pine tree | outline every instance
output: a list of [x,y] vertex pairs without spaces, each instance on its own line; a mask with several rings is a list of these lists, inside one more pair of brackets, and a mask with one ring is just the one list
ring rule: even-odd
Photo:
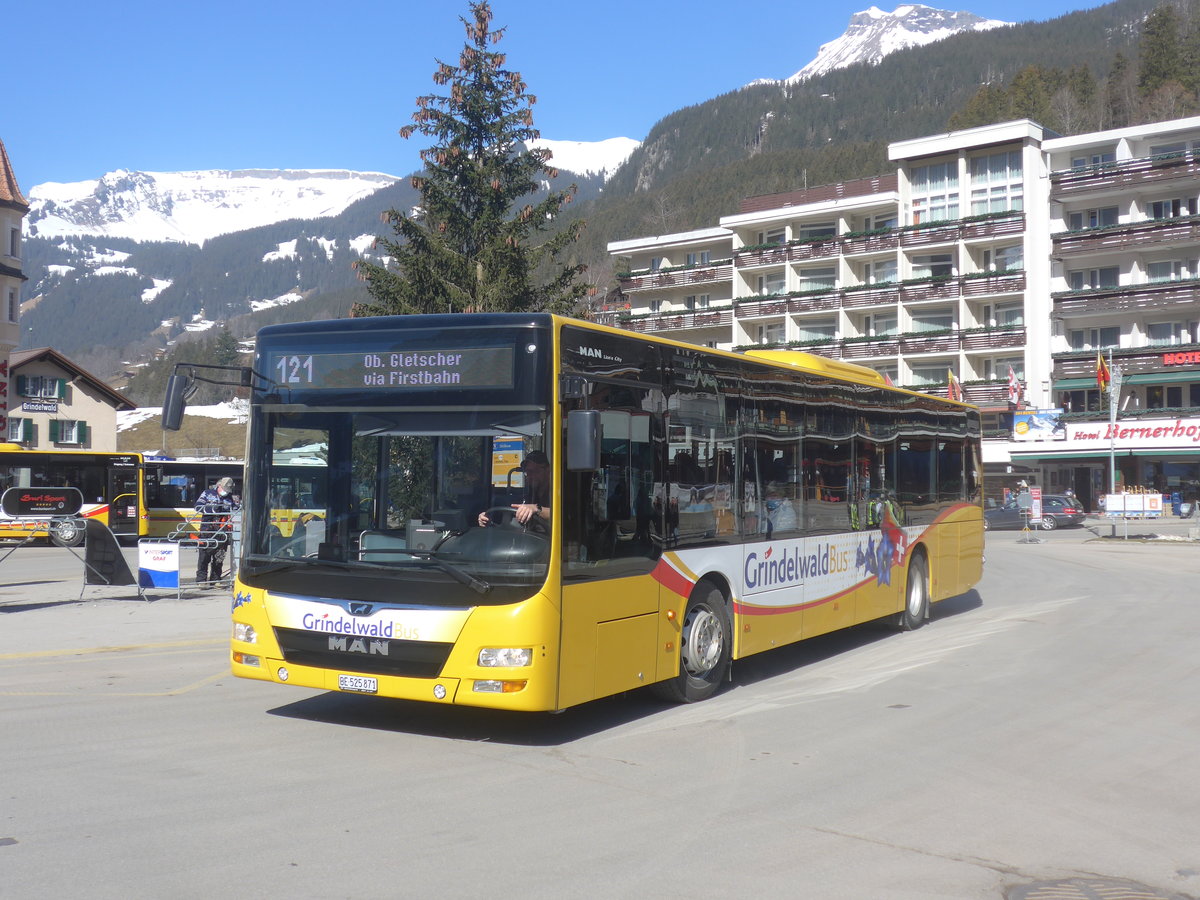
[[567,312],[588,290],[578,279],[586,267],[558,259],[579,236],[582,220],[553,233],[550,224],[575,194],[575,185],[563,191],[547,191],[539,201],[540,183],[557,177],[547,149],[529,149],[527,143],[540,135],[533,125],[532,105],[536,102],[519,73],[505,69],[505,55],[490,48],[503,38],[504,29],[491,30],[492,12],[486,0],[470,3],[470,19],[460,17],[468,36],[456,67],[439,60],[434,83],[449,86],[448,95],[429,94],[418,98],[412,124],[400,129],[405,140],[418,131],[436,143],[420,153],[426,169],[412,180],[422,202],[412,213],[391,209],[384,215],[395,235],[376,242],[391,259],[391,265],[377,265],[361,259],[356,266],[374,302],[356,305],[351,315],[540,310]]
[[1170,4],[1158,7],[1148,16],[1143,25],[1139,42],[1139,66],[1138,87],[1142,97],[1148,97],[1168,82],[1183,82],[1187,76],[1182,56],[1182,46],[1178,14]]

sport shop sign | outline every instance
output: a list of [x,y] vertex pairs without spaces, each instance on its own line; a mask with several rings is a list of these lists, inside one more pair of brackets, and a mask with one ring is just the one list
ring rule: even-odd
[[1116,450],[1141,449],[1200,449],[1200,417],[1193,416],[1188,418],[1119,420],[1115,423],[1102,422],[1072,423],[1067,425],[1067,446],[1055,449],[1092,450],[1105,450],[1113,446]]

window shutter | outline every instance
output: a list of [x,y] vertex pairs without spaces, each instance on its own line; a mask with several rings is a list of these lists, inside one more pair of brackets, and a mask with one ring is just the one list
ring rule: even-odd
[[26,387],[27,377],[24,375],[17,375],[16,380],[17,394],[20,396],[28,396]]
[[82,446],[87,444],[88,434],[88,429],[86,421],[77,421],[76,426],[76,431],[77,443]]
[[49,435],[51,443],[59,442],[60,422],[56,419],[51,419],[49,423],[50,429]]
[[56,379],[56,390],[55,397],[58,399],[65,400],[67,387],[66,379]]
[[33,440],[33,423],[32,419],[26,418],[21,421],[22,441],[26,443],[31,443]]

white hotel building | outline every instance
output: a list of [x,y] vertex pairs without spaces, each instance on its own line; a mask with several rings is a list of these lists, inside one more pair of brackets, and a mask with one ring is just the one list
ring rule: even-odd
[[[618,295],[596,313],[596,320],[631,330],[728,349],[762,346],[799,349],[871,366],[900,386],[945,395],[950,371],[983,412],[989,496],[1023,478],[1053,493],[1071,487],[1093,508],[1111,480],[1195,499],[1200,484],[1200,118],[1192,118],[1061,138],[1029,119],[892,143],[888,151],[896,172],[867,179],[744,200],[736,213],[721,218],[717,227],[611,242],[607,249],[624,267]],[[1095,384],[1098,352],[1124,374],[1117,427],[1112,429]],[[1036,409],[1064,411],[1053,434],[1013,428]],[[1020,403],[1009,403],[1009,367],[1022,384]]]

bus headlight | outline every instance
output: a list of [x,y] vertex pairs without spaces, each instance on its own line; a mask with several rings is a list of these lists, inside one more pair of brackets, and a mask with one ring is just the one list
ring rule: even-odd
[[256,631],[252,625],[244,623],[239,623],[235,622],[234,627],[233,640],[248,643],[256,643],[257,639]]
[[532,648],[482,648],[478,657],[478,666],[483,667],[522,667],[532,665]]

